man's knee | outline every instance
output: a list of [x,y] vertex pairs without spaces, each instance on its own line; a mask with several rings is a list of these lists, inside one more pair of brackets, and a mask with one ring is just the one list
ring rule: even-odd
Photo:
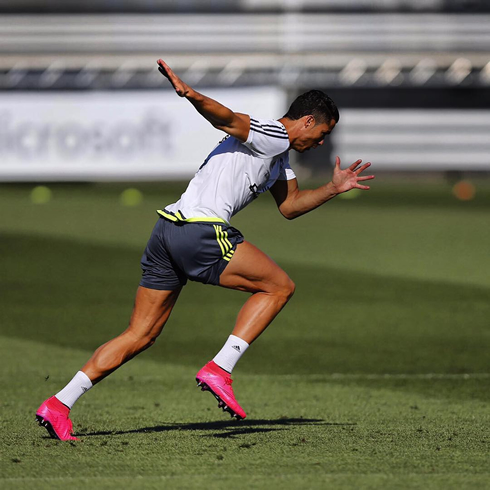
[[294,282],[285,274],[284,278],[283,279],[280,284],[280,288],[279,293],[283,298],[284,302],[288,302],[294,294],[295,290],[296,287]]
[[288,279],[287,293],[288,301],[289,301],[294,294],[296,289],[296,286],[294,282],[289,278]]
[[156,341],[156,338],[158,337],[150,336],[145,336],[147,337],[143,337],[141,341],[141,345],[143,350],[148,348],[152,346]]

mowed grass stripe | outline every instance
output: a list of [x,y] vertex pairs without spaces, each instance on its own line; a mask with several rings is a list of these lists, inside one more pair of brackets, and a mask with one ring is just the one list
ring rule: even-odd
[[[297,284],[297,292],[290,303],[240,363],[240,368],[252,373],[299,374],[343,373],[348,374],[472,373],[487,372],[486,351],[490,313],[490,290],[485,288],[347,272],[340,269],[299,266],[292,262],[281,264]],[[0,252],[9,259],[1,263],[1,277],[3,310],[2,333],[91,351],[126,328],[140,275],[139,253],[116,247],[81,244],[68,240],[6,235],[0,243]],[[231,330],[238,311],[248,296],[243,293],[191,283],[184,290],[163,335],[145,355],[163,362],[198,367],[214,355]]]

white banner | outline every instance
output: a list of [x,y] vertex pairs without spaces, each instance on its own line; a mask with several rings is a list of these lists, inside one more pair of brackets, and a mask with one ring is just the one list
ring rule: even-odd
[[332,133],[333,142],[336,154],[340,155],[344,162],[351,162],[361,158],[365,161],[372,161],[374,171],[379,169],[393,171],[401,170],[428,171],[469,171],[490,170],[490,110],[432,109],[346,109],[341,111],[339,124]]
[[[50,181],[135,180],[187,178],[195,173],[208,154],[224,135],[209,124],[187,100],[178,97],[172,90],[155,91],[27,93],[9,92],[0,94],[0,181]],[[250,114],[258,118],[279,118],[287,111],[285,95],[279,88],[262,87],[203,91],[235,111]]]

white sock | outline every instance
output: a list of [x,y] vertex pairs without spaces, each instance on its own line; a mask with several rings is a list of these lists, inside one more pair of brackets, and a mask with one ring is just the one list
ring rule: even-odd
[[230,335],[223,347],[214,358],[213,361],[220,367],[230,373],[231,373],[236,364],[242,355],[250,345],[247,342],[234,335]]
[[81,371],[78,371],[71,381],[59,392],[55,395],[58,400],[71,409],[74,404],[78,399],[82,395],[87,391],[93,386],[91,381],[85,373]]

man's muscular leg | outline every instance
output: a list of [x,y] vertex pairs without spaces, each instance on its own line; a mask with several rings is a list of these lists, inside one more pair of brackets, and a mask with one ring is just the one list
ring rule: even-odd
[[252,293],[252,295],[246,302],[239,313],[232,334],[244,340],[249,344],[253,342],[273,320],[293,295],[295,288],[293,281],[287,275],[274,261],[252,244],[245,241],[237,246],[234,256],[220,277],[220,285],[227,288],[240,290]]
[[97,383],[120,366],[151,346],[160,334],[169,316],[181,290],[169,291],[162,291],[145,288],[140,286],[137,292],[133,311],[128,328],[122,334],[99,347],[87,363],[83,366],[82,371],[89,377],[93,384]]
[[43,402],[36,413],[36,418],[40,424],[46,428],[52,437],[64,440],[77,440],[72,434],[72,424],[69,418],[69,411],[80,396],[98,382],[129,360],[153,344],[163,329],[181,290],[169,291],[161,291],[139,287],[137,293],[134,307],[129,326],[122,334],[98,348],[88,362],[60,392]]
[[220,277],[220,285],[224,287],[248,292],[253,294],[246,302],[239,313],[232,333],[219,353],[197,373],[196,378],[201,389],[211,391],[218,400],[218,406],[238,418],[245,418],[246,414],[237,402],[231,387],[232,381],[230,375],[235,365],[248,347],[267,327],[284,306],[294,293],[294,284],[284,271],[266,255],[247,241],[238,245],[233,257]]

